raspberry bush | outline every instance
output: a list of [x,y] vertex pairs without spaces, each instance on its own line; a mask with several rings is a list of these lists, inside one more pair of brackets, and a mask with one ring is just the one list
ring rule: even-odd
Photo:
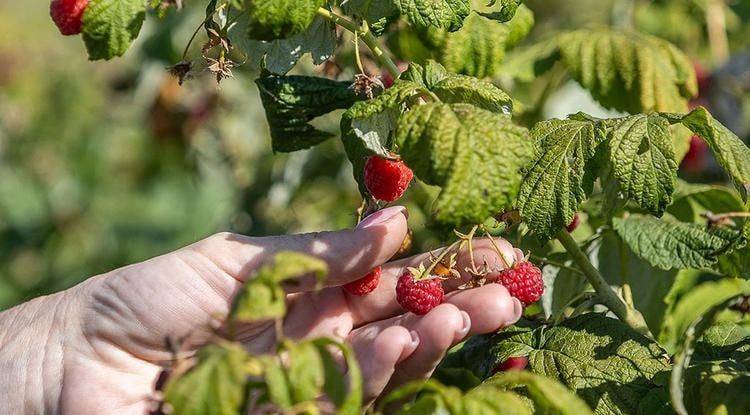
[[[204,0],[205,17],[170,70],[181,82],[208,71],[219,83],[237,70],[258,70],[257,83],[269,126],[274,152],[294,152],[340,139],[364,201],[357,211],[359,219],[403,197],[430,208],[428,225],[439,231],[448,247],[402,277],[395,291],[403,308],[422,315],[443,301],[442,282],[465,270],[474,277],[465,287],[498,281],[527,306],[523,321],[494,335],[473,337],[446,356],[433,380],[397,390],[372,411],[390,412],[395,405],[404,413],[649,413],[747,413],[750,401],[740,397],[750,376],[746,314],[748,310],[750,149],[704,107],[691,104],[699,89],[692,61],[670,41],[622,25],[589,27],[547,34],[535,42],[523,42],[534,25],[534,12],[521,1],[425,0]],[[259,411],[278,413],[361,413],[361,378],[350,350],[331,340],[283,341],[274,355],[250,356],[232,337],[232,325],[252,320],[281,320],[286,312],[280,283],[303,274],[325,275],[325,265],[314,258],[283,252],[243,288],[232,311],[227,333],[186,362],[179,361],[159,390],[156,411],[198,415],[210,407],[223,414]],[[109,59],[124,54],[139,32],[149,9],[163,14],[180,1],[91,0],[87,3],[55,0],[50,11],[63,34],[81,33],[91,59]],[[596,117],[573,109],[565,119],[542,119],[544,99],[567,80],[574,80],[614,116]],[[454,256],[459,249],[471,248],[476,236],[513,240],[529,261],[507,257],[504,266],[473,261],[468,269],[458,271]],[[695,185],[677,178],[678,165],[697,139],[706,146],[726,175],[728,185]],[[364,296],[378,285],[375,273],[346,290]],[[344,382],[332,360],[339,349],[350,367]],[[314,121],[320,117],[340,119],[338,132],[324,131]],[[194,41],[203,42],[199,57],[190,54]],[[316,68],[297,64],[307,54]]]

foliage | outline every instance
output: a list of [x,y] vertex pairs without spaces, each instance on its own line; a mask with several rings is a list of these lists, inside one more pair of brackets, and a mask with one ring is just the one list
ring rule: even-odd
[[[745,413],[749,405],[742,392],[750,379],[746,323],[748,266],[750,150],[724,120],[691,101],[700,91],[691,57],[680,50],[690,42],[648,19],[642,10],[676,11],[690,23],[703,14],[670,1],[634,2],[634,22],[579,21],[590,13],[576,1],[572,7],[538,1],[398,0],[340,1],[312,0],[234,1],[214,0],[168,12],[170,2],[91,0],[83,18],[83,38],[90,60],[122,56],[140,34],[148,41],[177,38],[176,22],[188,13],[198,25],[194,39],[206,39],[199,51],[189,42],[183,54],[155,46],[182,81],[205,70],[224,83],[221,97],[247,95],[247,85],[258,88],[274,152],[283,153],[275,161],[257,149],[252,157],[236,152],[237,140],[187,137],[169,145],[133,140],[134,144],[164,155],[173,152],[175,161],[153,162],[138,169],[109,172],[111,183],[75,168],[56,170],[53,162],[33,174],[14,167],[41,154],[26,150],[3,157],[0,195],[14,195],[28,188],[18,200],[1,197],[3,239],[50,238],[56,228],[76,225],[80,236],[98,227],[80,220],[83,205],[105,218],[122,203],[117,199],[82,198],[73,208],[55,205],[62,198],[42,195],[47,190],[77,197],[72,187],[93,194],[109,187],[135,188],[119,173],[148,176],[152,186],[143,199],[165,213],[139,228],[128,221],[112,224],[113,233],[145,232],[144,240],[157,240],[195,213],[193,228],[163,246],[175,246],[210,230],[205,222],[260,234],[284,231],[314,216],[309,211],[332,212],[320,223],[347,226],[358,203],[352,192],[356,183],[367,208],[380,208],[362,185],[362,166],[369,155],[399,155],[419,178],[408,197],[420,247],[446,242],[451,230],[468,242],[477,229],[513,240],[544,266],[546,292],[540,308],[529,307],[523,322],[490,335],[471,338],[447,356],[433,380],[396,389],[376,405],[374,411],[409,413]],[[283,280],[327,272],[319,259],[283,252],[249,279],[236,298],[226,332],[175,368],[164,389],[164,400],[177,413],[238,413],[256,410],[316,414],[325,402],[337,414],[362,412],[362,378],[349,347],[328,339],[282,340],[274,350],[252,356],[232,337],[234,324],[282,319],[286,311]],[[708,146],[719,170],[733,186],[692,184],[677,178],[687,130]],[[579,107],[566,106],[567,117],[548,118],[543,107],[569,80],[586,90],[599,106],[620,112],[579,112]],[[32,123],[60,109],[59,127],[30,131],[29,136],[59,133],[61,144],[77,148],[66,160],[85,153],[90,141],[79,142],[64,127],[76,95],[56,99],[45,112],[33,113]],[[501,362],[517,356],[529,357],[528,371],[493,374]],[[93,251],[127,245],[128,239],[81,244],[66,238],[67,245]],[[37,251],[18,249],[30,256],[14,265],[14,271],[39,263]],[[730,16],[743,16],[741,6],[726,7],[729,34],[738,32]],[[134,223],[148,216],[131,204],[121,208]],[[143,257],[154,248],[109,260],[107,266]],[[232,200],[225,212],[213,213],[216,198]],[[565,228],[578,214],[584,224],[571,235]],[[399,68],[385,44],[408,62],[408,69]],[[50,260],[61,275],[68,255]],[[181,216],[169,209],[176,201],[189,205]],[[342,377],[336,360],[341,354],[349,370]],[[172,180],[148,172],[171,168]],[[96,112],[102,105],[82,108],[82,118]],[[33,285],[33,294],[50,289],[43,281]],[[699,39],[711,48],[716,55],[716,39]],[[64,171],[67,182],[46,182]],[[235,72],[256,82],[233,82]],[[282,217],[297,209],[308,209],[293,219]],[[200,182],[203,193],[194,192],[193,176]],[[89,161],[92,170],[101,169],[98,159]],[[43,149],[55,155],[58,146]]]

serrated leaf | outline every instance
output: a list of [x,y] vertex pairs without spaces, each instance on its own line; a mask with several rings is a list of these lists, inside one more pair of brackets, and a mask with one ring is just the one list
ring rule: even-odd
[[256,79],[269,126],[274,152],[290,152],[312,147],[334,135],[317,129],[308,123],[315,118],[335,110],[347,108],[360,99],[350,86],[352,82],[340,82],[318,77],[298,76],[269,76]]
[[222,342],[204,347],[198,352],[196,365],[183,375],[169,380],[164,389],[164,399],[172,408],[174,413],[184,415],[235,415],[241,411],[245,398],[246,375],[244,368],[249,356],[242,346],[237,343]]
[[533,401],[536,413],[567,415],[583,415],[592,413],[587,404],[564,386],[554,380],[525,371],[512,371],[510,372],[501,372],[486,380],[485,384],[500,386],[513,390],[523,387],[528,397]]
[[626,197],[636,202],[639,206],[655,215],[660,216],[672,201],[672,194],[674,190],[677,170],[672,139],[669,129],[669,121],[658,115],[639,114],[617,120],[611,131],[607,148],[613,176],[620,184],[620,188]]
[[557,42],[562,60],[573,76],[604,107],[632,113],[642,113],[654,111],[669,111],[678,112],[687,110],[688,100],[697,94],[697,83],[691,61],[671,43],[655,37],[635,32],[606,28],[583,29],[558,35]]
[[145,18],[145,2],[141,0],[91,0],[85,10],[82,19],[82,35],[89,55],[89,59],[94,60],[104,59],[108,60],[123,55],[128,49],[139,33]]
[[414,107],[399,119],[395,143],[401,156],[419,178],[429,184],[441,186],[442,190],[434,205],[435,218],[439,222],[457,225],[482,222],[488,217],[494,215],[513,203],[521,181],[520,169],[531,159],[532,144],[527,130],[512,123],[510,117],[490,112],[468,104],[431,103]]
[[683,117],[680,122],[708,143],[717,161],[729,175],[742,197],[747,203],[750,186],[750,150],[737,135],[713,118],[709,112],[703,107],[698,107]]
[[396,5],[396,0],[347,0],[341,3],[342,10],[348,15],[351,15],[357,18],[367,21],[370,29],[376,36],[381,35],[389,23],[396,20],[399,16],[399,10]]
[[602,136],[594,122],[572,119],[562,120],[554,119],[537,123],[531,131],[537,146],[537,152],[533,161],[527,169],[520,191],[517,206],[529,227],[540,236],[549,238],[572,221],[580,203],[586,196],[584,183],[585,173],[596,152],[597,147],[602,141]]
[[710,326],[718,312],[725,308],[735,299],[741,296],[750,294],[750,283],[742,280],[723,279],[718,281],[701,284],[683,297],[675,308],[666,327],[669,337],[675,341],[674,346],[676,350],[675,362],[670,381],[670,393],[673,406],[679,415],[688,415],[683,400],[683,375],[691,360],[695,339],[701,337],[704,331]]
[[513,19],[506,24],[500,23],[476,13],[472,13],[465,19],[463,28],[455,32],[448,32],[432,28],[422,35],[425,41],[430,45],[436,59],[451,72],[482,78],[494,76],[499,72],[506,50],[511,48],[529,33],[534,22],[533,14],[528,8],[521,6]]
[[237,321],[254,321],[284,317],[286,311],[285,292],[280,284],[285,281],[308,275],[314,275],[319,281],[326,276],[327,266],[325,262],[314,257],[300,253],[283,251],[276,254],[271,263],[264,265],[244,285],[235,299],[230,315],[230,320]]
[[468,0],[395,0],[396,5],[402,15],[406,16],[412,25],[422,28],[430,27],[430,26],[450,31],[456,31],[462,27],[464,19],[469,15],[471,8]]
[[281,39],[270,41],[264,41],[252,40],[247,37],[248,23],[247,15],[243,14],[241,18],[229,29],[229,36],[233,44],[247,56],[247,65],[250,69],[257,70],[261,67],[274,74],[282,75],[288,72],[302,56],[308,53],[312,56],[313,63],[320,64],[333,55],[337,41],[334,24],[317,15],[310,25],[303,32],[285,39]]
[[370,100],[357,102],[343,114],[340,122],[341,136],[347,156],[353,166],[353,173],[362,194],[367,192],[363,180],[363,172],[366,159],[373,155],[387,156],[388,152],[391,147],[391,137],[405,104],[426,93],[425,89],[417,83],[401,80],[397,80],[391,87],[375,98]]
[[408,80],[422,85],[445,103],[467,103],[493,112],[510,114],[512,110],[512,100],[508,94],[494,84],[469,76],[451,73],[442,65],[432,60],[427,60],[424,66],[412,63],[407,70],[402,74],[401,79]]
[[715,227],[709,228],[695,224],[661,220],[648,216],[633,214],[625,218],[613,218],[613,227],[616,232],[627,244],[633,252],[653,265],[664,270],[692,268],[707,268],[715,264],[719,256],[744,246],[746,241],[741,232],[724,227]]
[[475,336],[466,342],[464,365],[486,378],[498,364],[513,356],[527,356],[529,360],[528,370],[561,382],[587,403],[596,414],[635,413],[643,396],[663,386],[658,375],[669,368],[667,356],[657,343],[637,333],[620,321],[597,313],[588,313],[565,321],[557,326],[542,326],[534,329],[514,327],[490,336]]
[[325,4],[325,0],[279,0],[269,1],[247,0],[245,3],[248,16],[248,36],[252,39],[268,41],[287,38],[302,32],[312,23],[318,9]]

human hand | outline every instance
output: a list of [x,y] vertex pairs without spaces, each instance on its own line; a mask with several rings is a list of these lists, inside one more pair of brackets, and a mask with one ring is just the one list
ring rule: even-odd
[[[446,301],[423,316],[405,313],[396,302],[394,289],[397,278],[406,270],[430,259],[429,253],[386,263],[398,250],[407,232],[405,209],[394,206],[371,215],[354,230],[256,238],[226,233],[218,234],[174,252],[94,277],[71,289],[51,296],[40,298],[0,314],[0,397],[0,413],[93,413],[143,414],[148,406],[156,378],[173,357],[165,344],[165,338],[185,338],[181,351],[191,354],[212,337],[229,311],[234,295],[255,270],[279,251],[297,251],[319,257],[328,263],[329,273],[323,291],[313,292],[313,281],[302,281],[288,290],[288,312],[283,325],[284,335],[293,338],[328,336],[349,343],[359,358],[363,376],[365,400],[370,402],[389,389],[408,381],[428,377],[449,348],[472,334],[491,332],[518,321],[523,306],[498,283],[456,292],[460,280],[446,280]],[[244,326],[235,334],[251,352],[269,351],[277,341],[272,321]],[[501,260],[488,240],[474,240],[474,257],[500,270],[505,262],[520,259],[521,253],[504,240],[496,241],[506,261]],[[348,295],[339,285],[359,278],[383,263],[380,286],[370,294],[360,297]],[[468,267],[469,255],[463,250],[457,258],[459,271]]]

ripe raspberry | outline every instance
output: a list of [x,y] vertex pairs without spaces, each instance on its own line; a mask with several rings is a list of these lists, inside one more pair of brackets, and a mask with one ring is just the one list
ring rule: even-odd
[[413,171],[400,160],[391,160],[378,156],[371,156],[367,161],[364,168],[364,179],[366,187],[372,196],[377,199],[388,202],[394,201],[401,197],[409,185],[413,178]]
[[514,371],[520,371],[526,368],[528,363],[528,358],[524,356],[520,356],[518,357],[511,357],[504,361],[500,363],[492,370],[492,375],[499,372]]
[[355,281],[343,285],[343,289],[349,294],[357,296],[363,296],[373,291],[379,284],[381,273],[381,267],[378,266],[365,276]]
[[52,19],[62,34],[67,36],[81,33],[82,25],[82,20],[83,14],[90,0],[52,0],[50,7],[50,14]]
[[435,278],[416,280],[410,272],[405,272],[398,280],[396,288],[396,295],[397,301],[404,309],[418,315],[424,315],[432,309],[443,302],[444,292],[440,278]]
[[566,229],[569,233],[574,231],[579,226],[580,222],[580,217],[578,213],[576,213],[571,223],[566,226]]
[[522,302],[525,307],[539,300],[543,294],[544,286],[541,270],[529,261],[523,261],[515,264],[512,268],[505,270],[499,274],[498,282],[507,288],[510,294]]

